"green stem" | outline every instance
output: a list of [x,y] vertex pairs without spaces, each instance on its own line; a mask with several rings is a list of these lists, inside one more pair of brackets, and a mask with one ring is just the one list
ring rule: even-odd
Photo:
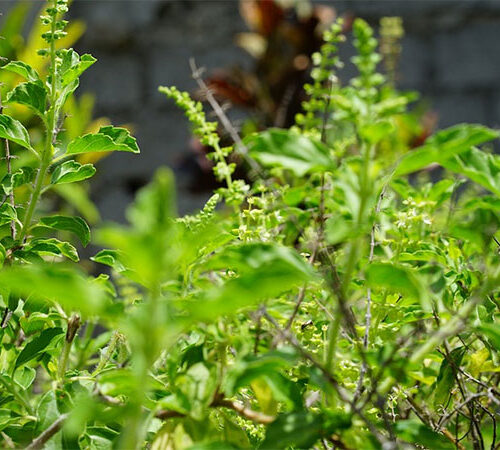
[[119,335],[118,331],[114,331],[111,338],[105,353],[101,359],[99,363],[95,369],[92,375],[95,375],[99,373],[105,366],[110,359],[116,347],[118,341]]
[[[50,108],[46,114],[47,120],[43,122],[46,124],[46,136],[44,148],[42,154],[40,165],[36,179],[35,186],[30,199],[28,208],[24,218],[19,236],[19,242],[23,242],[30,228],[32,219],[42,190],[45,176],[53,155],[53,143],[57,117],[56,118],[55,104],[57,99],[56,84],[56,51],[54,35],[56,31],[56,27],[57,17],[53,17],[51,27],[52,38],[50,44],[50,73],[51,89],[50,96],[51,100]],[[53,0],[53,7],[57,8],[57,1]]]
[[62,380],[66,372],[67,367],[72,344],[78,330],[80,326],[80,317],[75,314],[68,321],[67,330],[62,351],[59,362],[57,374],[58,380]]

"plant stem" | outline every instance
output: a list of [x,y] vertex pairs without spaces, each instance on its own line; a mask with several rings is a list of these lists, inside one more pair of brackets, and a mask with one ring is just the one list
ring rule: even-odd
[[67,366],[72,344],[76,335],[76,333],[80,325],[80,317],[77,315],[73,315],[69,320],[65,339],[59,362],[57,374],[59,380],[62,380],[65,374]]
[[62,415],[54,422],[43,432],[36,438],[31,442],[31,444],[26,447],[26,450],[35,450],[42,449],[45,443],[53,437],[57,432],[61,430],[62,427],[70,414],[66,414],[68,413]]
[[[57,18],[54,17],[51,24],[51,28],[52,38],[50,44],[50,71],[49,75],[51,84],[50,101],[50,108],[46,114],[47,120],[43,122],[46,124],[46,136],[44,148],[42,154],[40,165],[35,182],[35,186],[30,199],[28,208],[23,221],[19,237],[22,244],[30,228],[32,219],[42,190],[45,176],[53,155],[53,144],[55,139],[56,121],[57,121],[55,104],[57,99],[56,84],[56,52],[54,36],[56,29]],[[57,4],[56,0],[53,0],[53,7],[56,8]]]
[[116,331],[114,331],[111,338],[107,348],[106,352],[99,362],[97,366],[93,372],[93,375],[98,374],[105,366],[110,359],[116,347],[116,345],[118,341],[119,333]]

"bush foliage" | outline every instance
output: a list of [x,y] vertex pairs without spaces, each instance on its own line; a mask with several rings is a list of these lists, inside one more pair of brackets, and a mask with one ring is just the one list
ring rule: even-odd
[[[309,98],[292,129],[269,129],[246,137],[232,148],[221,146],[216,124],[206,120],[201,104],[172,86],[159,89],[184,110],[196,136],[211,149],[215,177],[223,184],[198,214],[177,218],[173,176],[167,168],[159,169],[151,183],[140,191],[127,212],[128,225],[106,224],[91,232],[85,220],[50,208],[43,196],[58,186],[90,179],[96,168],[78,159],[79,155],[115,151],[140,153],[136,142],[126,129],[107,125],[92,133],[61,140],[64,103],[77,88],[79,77],[96,59],[57,45],[65,37],[67,0],[50,0],[42,19],[45,47],[38,53],[48,61],[45,77],[24,61],[10,61],[1,68],[23,79],[2,96],[4,105],[19,104],[33,111],[45,129],[44,138],[35,142],[24,125],[5,110],[0,116],[0,135],[3,145],[0,259],[1,328],[0,381],[0,434],[3,448],[92,449],[235,449],[239,448],[286,449],[497,448],[500,327],[498,323],[500,272],[499,256],[500,160],[489,148],[499,132],[480,125],[463,124],[437,132],[416,149],[410,149],[407,130],[415,124],[408,107],[416,95],[398,92],[377,69],[380,59],[372,29],[360,18],[354,22],[357,76],[342,86],[335,75],[342,63],[336,54],[344,39],[340,22],[326,32],[307,90]],[[78,248],[93,242],[103,248],[88,261],[79,261]],[[249,180],[234,178],[235,160],[249,166]]]

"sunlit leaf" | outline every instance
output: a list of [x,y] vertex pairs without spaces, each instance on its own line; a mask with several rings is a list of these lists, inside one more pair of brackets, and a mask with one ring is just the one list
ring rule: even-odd
[[43,116],[46,108],[46,104],[47,92],[41,80],[36,82],[30,82],[22,83],[15,87],[12,91],[7,94],[6,103],[17,103],[28,107],[34,110],[39,115]]
[[0,138],[7,139],[27,149],[31,149],[30,139],[27,131],[23,125],[18,121],[9,116],[0,113]]
[[473,125],[461,124],[441,131],[430,137],[423,146],[413,150],[402,158],[395,172],[395,176],[403,175],[423,169],[433,163],[437,163],[441,164],[453,156],[458,155],[469,150],[473,147],[498,138],[499,134],[497,131],[478,125]]
[[76,235],[85,247],[90,241],[90,230],[86,222],[82,219],[78,217],[74,216],[69,216],[55,215],[53,216],[44,217],[40,219],[40,224],[47,227],[57,230],[70,232]]
[[67,150],[67,154],[76,154],[92,152],[98,152],[121,151],[136,153],[140,152],[136,142],[136,139],[132,137],[127,129],[110,126],[100,127],[99,133],[93,134],[88,134],[78,137],[69,143]]
[[287,130],[277,129],[270,129],[263,132],[249,136],[244,141],[249,150],[251,156],[265,166],[276,167],[281,167],[289,170],[298,176],[303,176],[307,173],[328,170],[333,168],[334,164],[329,154],[328,148],[320,142],[305,136],[293,133]]
[[67,161],[57,167],[52,174],[51,183],[54,184],[71,183],[84,180],[92,177],[96,172],[95,167],[91,164],[86,164],[82,165],[75,161]]

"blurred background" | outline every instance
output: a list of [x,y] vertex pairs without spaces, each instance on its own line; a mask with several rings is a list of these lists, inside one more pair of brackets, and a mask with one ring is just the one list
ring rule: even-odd
[[[191,75],[189,59],[206,68],[203,77],[242,134],[267,126],[289,126],[304,97],[301,86],[308,78],[310,56],[320,45],[320,32],[337,16],[344,16],[346,33],[353,17],[360,16],[378,29],[383,16],[402,17],[404,36],[394,22],[387,24],[384,31],[388,64],[386,70],[400,89],[419,91],[422,95],[417,107],[421,109],[419,130],[415,145],[433,128],[447,126],[463,121],[483,123],[495,127],[500,125],[500,0],[408,0],[332,1],[228,0],[74,0],[70,10],[70,18],[73,22],[69,43],[80,53],[92,53],[99,61],[83,77],[72,115],[75,129],[81,124],[103,123],[109,119],[113,124],[130,126],[137,137],[142,152],[140,156],[117,153],[98,162],[98,176],[92,181],[90,193],[104,219],[123,220],[124,211],[137,189],[146,184],[158,166],[169,165],[175,169],[178,184],[180,212],[189,212],[203,204],[214,185],[212,173],[200,144],[191,138],[187,121],[174,105],[157,91],[158,85],[174,85],[197,95],[197,85]],[[28,49],[35,20],[44,1],[1,1],[0,8],[2,13],[0,34],[6,37],[0,44],[1,56],[11,59]],[[353,53],[348,43],[340,52],[346,61]],[[340,75],[346,79],[353,73],[348,63]]]

